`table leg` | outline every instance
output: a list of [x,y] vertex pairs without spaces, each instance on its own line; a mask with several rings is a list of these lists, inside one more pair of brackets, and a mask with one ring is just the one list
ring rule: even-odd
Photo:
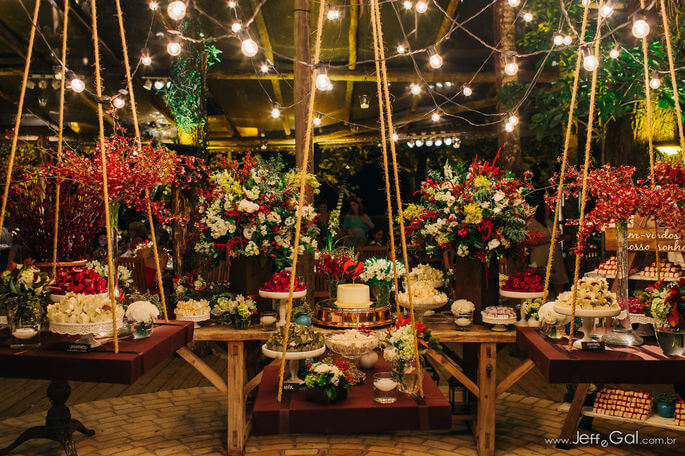
[[477,409],[476,434],[477,450],[479,456],[494,456],[495,452],[495,417],[496,395],[496,360],[497,352],[495,343],[481,343],[480,348],[478,370],[478,379],[479,397]]
[[65,404],[69,396],[71,391],[67,382],[62,380],[52,380],[47,390],[47,395],[53,405],[48,411],[46,417],[46,424],[43,426],[36,426],[26,430],[11,444],[4,448],[0,449],[0,455],[5,455],[26,441],[37,438],[49,439],[60,443],[64,449],[67,456],[77,456],[77,452],[75,444],[72,438],[73,432],[78,431],[83,434],[90,436],[94,435],[95,431],[88,429],[79,421],[71,418],[70,410]]
[[[590,384],[584,383],[586,384],[578,384],[572,401],[561,431],[559,438],[561,440],[571,441],[574,431],[576,431],[578,423]],[[564,449],[569,448],[573,445],[559,443],[556,448],[562,448]]]
[[244,342],[228,342],[227,347],[228,356],[227,373],[227,444],[228,454],[242,454],[243,452],[246,440],[246,403],[244,391],[246,380],[246,372],[244,346]]

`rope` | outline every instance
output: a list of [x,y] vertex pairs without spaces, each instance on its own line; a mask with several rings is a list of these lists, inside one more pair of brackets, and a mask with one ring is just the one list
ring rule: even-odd
[[[393,266],[396,313],[400,315],[401,311],[397,297],[399,290],[396,263],[396,252],[393,217],[392,202],[392,197],[388,162],[387,143],[385,117],[383,108],[384,104],[382,94],[382,87],[381,78],[377,77],[376,81],[379,106],[380,131],[383,161],[386,196],[387,207],[389,220],[388,221],[390,240],[390,253]],[[374,51],[376,71],[378,77],[381,73],[380,66],[380,54],[379,45],[376,34],[376,23],[373,19],[375,16],[373,9],[371,10],[372,18]],[[406,275],[410,272],[407,268]]]
[[0,232],[2,231],[9,194],[9,190],[17,148],[19,132],[26,90],[33,50],[38,20],[38,17],[41,0],[36,0],[34,9],[24,70],[18,103],[9,159],[4,189],[2,204],[0,211]]
[[117,276],[117,272],[114,267],[113,257],[112,234],[112,230],[110,217],[109,194],[107,173],[104,128],[104,116],[102,104],[102,88],[97,19],[96,0],[90,0],[92,19],[92,36],[94,48],[95,80],[96,85],[97,111],[99,130],[99,143],[102,166],[103,192],[107,240],[107,255],[109,275],[108,286],[112,312],[114,347],[114,352],[119,353],[116,310],[116,299],[114,285]]
[[[137,146],[140,150],[142,146],[140,129],[139,128],[136,103],[134,93],[126,37],[120,0],[115,0],[119,28],[122,45],[127,84],[130,102],[136,142]],[[154,258],[156,267],[156,276],[165,323],[168,323],[168,315],[165,298],[161,268],[158,251],[158,247],[154,225],[151,206],[149,189],[146,186],[145,191],[146,206],[148,222],[150,227]]]
[[[307,111],[305,135],[303,145],[304,156],[302,164],[300,179],[300,191],[296,218],[295,235],[292,257],[292,267],[290,277],[288,302],[286,309],[286,316],[284,330],[284,340],[282,350],[279,378],[278,397],[278,402],[281,402],[282,396],[286,357],[290,324],[290,320],[292,315],[292,308],[294,285],[296,274],[301,228],[301,218],[306,190],[306,180],[309,162],[309,152],[312,133],[312,124],[316,89],[315,78],[311,76],[310,88]],[[324,13],[326,0],[322,0],[319,6],[319,13],[318,17],[313,61],[319,63],[322,37]]]
[[[579,232],[584,223],[588,191],[587,179],[589,171],[591,149],[594,117],[595,100],[598,70],[596,68],[592,73],[590,95],[589,111],[587,125],[587,129],[583,172],[581,204],[579,222]],[[569,350],[572,349],[578,286],[582,254],[577,253],[575,259],[574,280],[572,290],[572,306],[571,325],[569,335]],[[596,36],[600,36],[600,32],[602,23],[602,17],[599,13],[604,2],[600,0],[598,7],[597,26]],[[595,58],[599,61],[599,56],[600,40],[595,40],[594,51]]]
[[[543,304],[547,301],[553,260],[558,232],[558,221],[561,208],[561,202],[565,176],[567,168],[568,154],[570,139],[573,123],[573,119],[576,102],[577,91],[579,81],[582,56],[582,47],[579,47],[575,70],[568,120],[565,137],[557,194],[557,198],[555,206],[553,229],[552,229],[548,261],[546,269],[545,280],[542,302]],[[586,32],[589,8],[589,2],[586,2],[583,17],[580,36],[580,41],[583,42]]]
[[[62,159],[63,145],[64,103],[65,99],[67,39],[68,33],[68,21],[70,4],[69,0],[64,0],[64,7],[63,32],[62,41],[61,64],[60,99],[59,104],[58,135],[57,163],[61,163]],[[58,179],[56,186],[55,199],[54,232],[53,239],[52,274],[52,278],[56,278],[58,241],[58,227],[60,212],[60,203],[61,183]]]
[[406,277],[407,293],[409,305],[412,330],[414,342],[416,365],[419,387],[419,397],[423,397],[423,378],[418,347],[418,337],[416,333],[416,325],[413,301],[411,293],[411,280],[408,273],[409,267],[401,195],[399,184],[398,168],[395,143],[392,139],[394,131],[392,120],[392,110],[388,86],[388,81],[383,39],[382,26],[380,18],[380,9],[378,0],[371,0],[371,4],[374,11],[375,32],[378,42],[378,48],[380,52],[381,74],[388,125],[388,136],[390,139],[390,147],[392,158],[396,197],[403,258],[407,273]]

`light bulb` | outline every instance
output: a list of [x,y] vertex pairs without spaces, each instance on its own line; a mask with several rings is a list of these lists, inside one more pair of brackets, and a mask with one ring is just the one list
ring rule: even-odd
[[252,57],[256,55],[258,51],[258,47],[256,42],[250,38],[247,38],[242,41],[241,46],[241,50],[244,55],[248,57]]
[[175,0],[170,2],[167,8],[167,13],[172,20],[178,21],[184,18],[186,14],[186,5],[184,1],[179,0]]
[[436,82],[435,86],[436,88],[441,89],[443,88],[443,84],[440,82]]
[[453,84],[451,81],[447,81],[444,83],[445,87],[450,88],[451,88]]
[[418,147],[422,147],[424,143],[423,140],[419,139],[417,139],[415,143],[416,146]]
[[182,50],[180,43],[176,41],[170,41],[167,46],[167,50],[168,54],[172,56],[179,56]]
[[524,22],[528,23],[532,22],[533,18],[533,14],[529,12],[527,12],[522,15],[522,20],[523,18]]
[[262,143],[260,147],[262,149],[260,150],[265,150],[267,149],[267,145],[266,143]]
[[657,71],[653,71],[651,79],[649,83],[649,85],[651,89],[656,90],[660,88],[661,84],[661,80],[658,75]]
[[338,20],[340,17],[340,11],[332,7],[328,9],[327,14],[327,19],[332,21],[334,20]]
[[231,28],[234,33],[238,33],[241,29],[242,31],[242,23],[239,21],[237,20],[232,23]]
[[444,144],[448,146],[450,146],[452,143],[452,138],[450,137],[444,139]]
[[438,138],[439,139],[436,139],[434,144],[436,147],[440,147],[443,143],[442,139]]
[[504,71],[507,75],[512,76],[518,73],[518,66],[516,62],[512,61],[505,64]]
[[439,122],[440,120],[440,114],[437,112],[433,112],[431,116],[431,120],[434,122]]
[[279,118],[281,114],[280,106],[278,103],[274,103],[273,107],[271,111],[271,117],[275,119]]
[[317,127],[321,125],[322,121],[322,115],[319,113],[313,120],[313,125]]
[[573,37],[570,35],[564,35],[563,40],[564,44],[567,45],[571,45],[573,41]]
[[508,0],[508,3],[510,7],[514,8],[519,6],[521,2],[520,0]]
[[513,132],[515,126],[508,122],[506,123],[505,124],[505,131],[509,132]]
[[611,16],[614,12],[614,9],[613,2],[609,1],[605,3],[604,3],[600,9],[600,14],[603,18],[607,18]]
[[269,65],[266,63],[262,63],[260,66],[260,71],[263,73],[268,73],[269,71]]
[[229,0],[228,3],[228,7],[233,9],[236,8],[237,4],[238,3],[234,0]]
[[316,77],[315,84],[317,89],[321,91],[328,91],[332,89],[332,84],[328,76],[325,68],[322,67],[318,69],[318,73]]
[[44,96],[39,96],[38,98],[38,102],[41,107],[43,107],[47,106],[47,102],[48,102],[47,98]]
[[420,94],[421,92],[421,88],[418,84],[414,83],[413,82],[410,86],[410,91],[412,95],[416,96]]
[[554,33],[553,38],[553,43],[555,46],[559,46],[563,44],[564,44],[564,36],[560,33]]
[[471,87],[467,85],[466,84],[463,88],[463,95],[467,97],[470,97],[472,94],[473,93]]
[[153,0],[148,3],[150,10],[154,11],[158,10],[159,6],[159,4],[158,2]]
[[406,51],[406,47],[402,44],[398,44],[396,50],[398,54],[404,54]]
[[361,95],[360,98],[360,108],[363,109],[368,109],[370,106],[369,99],[367,95]]
[[149,66],[152,64],[152,60],[150,55],[146,52],[144,52],[141,56],[141,64],[145,66]]
[[617,59],[620,55],[620,50],[618,46],[617,46],[613,48],[612,48],[609,53],[610,58],[615,59]]
[[409,148],[413,148],[414,147],[414,143],[413,141],[409,141],[406,143]]
[[397,142],[399,138],[398,134],[393,132],[392,137],[393,142]]
[[70,88],[76,93],[80,93],[84,91],[85,89],[85,82],[78,77],[77,78],[76,76],[71,79],[70,84]]
[[415,6],[416,11],[421,14],[426,12],[428,7],[428,6],[427,2],[423,0],[418,0]]
[[117,109],[121,109],[125,106],[126,102],[124,97],[122,96],[117,96],[112,99],[112,105]]
[[588,6],[590,2],[590,0],[581,0],[582,7],[583,6]]
[[506,121],[514,126],[516,126],[517,125],[519,121],[518,117],[514,114],[512,114]]
[[412,2],[408,0],[406,0],[403,2],[403,6],[405,10],[411,10],[413,6]]
[[154,88],[157,90],[161,90],[164,88],[165,84],[163,80],[156,80],[154,83]]
[[599,64],[598,60],[595,56],[591,54],[586,54],[583,60],[583,65],[584,69],[591,72],[596,70],[597,69]]
[[434,50],[430,53],[429,62],[430,66],[434,69],[438,69],[442,66],[443,62],[443,58]]
[[147,79],[143,85],[143,87],[147,90],[151,90],[153,84],[152,80],[148,79]]
[[433,146],[434,142],[432,138],[429,138],[429,139],[425,141],[425,145],[428,147],[429,147]]
[[632,28],[632,33],[635,37],[640,39],[644,38],[648,35],[650,31],[650,27],[644,18],[639,18],[634,21]]

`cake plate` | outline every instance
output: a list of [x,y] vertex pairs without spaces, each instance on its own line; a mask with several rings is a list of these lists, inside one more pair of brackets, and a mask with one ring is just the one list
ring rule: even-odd
[[481,312],[482,320],[483,323],[495,325],[490,330],[497,332],[502,332],[507,331],[507,325],[515,324],[517,321],[516,317],[506,318],[491,318],[485,315],[484,312]]
[[[581,309],[576,309],[575,316],[582,318],[582,325],[581,329],[584,334],[583,339],[574,341],[573,346],[575,348],[582,348],[582,342],[592,342],[592,332],[594,328],[595,318],[613,317],[617,315],[622,311],[618,307],[614,309],[591,310]],[[569,307],[561,306],[555,303],[554,306],[555,311],[563,315],[572,316],[572,309]],[[573,337],[573,335],[569,335],[569,337]]]
[[198,328],[200,327],[199,323],[205,321],[209,320],[211,317],[211,313],[208,313],[203,315],[181,316],[176,315],[176,320],[181,321],[191,321],[195,323],[193,328]]
[[[60,323],[49,320],[49,331],[58,334],[74,336],[82,336],[77,343],[88,344],[92,349],[101,345],[101,343],[95,339],[95,336],[109,333],[112,329],[112,320],[92,323]],[[123,316],[117,319],[117,329],[123,328]]]
[[330,337],[342,332],[334,332],[326,335],[326,345],[330,350],[344,358],[349,364],[349,369],[355,376],[363,381],[365,380],[366,376],[358,367],[358,361],[361,356],[372,351],[378,347],[378,339],[374,336],[368,338],[368,343],[355,345],[333,342]]
[[[439,308],[445,306],[449,300],[447,298],[445,301],[441,302],[426,303],[414,302],[413,303],[414,312],[417,313],[416,318],[422,321],[425,313]],[[400,306],[406,309],[409,309],[409,303],[398,299],[398,302]]]
[[[277,325],[281,326],[285,325],[286,319],[286,315],[287,305],[289,297],[289,292],[276,292],[261,290],[260,288],[259,292],[259,296],[266,299],[279,300],[279,320]],[[307,293],[306,289],[299,291],[293,291],[293,299],[297,299],[306,297]]]
[[507,298],[518,299],[523,299],[521,300],[529,299],[542,298],[545,292],[523,292],[509,291],[500,289],[500,296]]
[[655,323],[653,318],[641,313],[630,313],[630,320],[632,324],[638,324],[638,326],[635,330],[636,334],[643,337],[647,337],[654,336],[654,332],[651,326]]
[[317,326],[341,329],[354,329],[362,327],[373,328],[380,328],[389,326],[393,323],[390,305],[381,306],[373,305],[371,307],[359,308],[341,308],[336,306],[333,299],[321,301],[315,305],[315,309],[314,316],[312,320]]
[[[285,358],[289,363],[289,377],[287,383],[294,384],[304,384],[303,380],[299,379],[298,374],[299,360],[318,357],[324,354],[326,350],[326,345],[314,350],[297,352],[286,352]],[[266,356],[273,359],[282,359],[282,351],[275,351],[268,348],[266,344],[262,345],[262,353]]]

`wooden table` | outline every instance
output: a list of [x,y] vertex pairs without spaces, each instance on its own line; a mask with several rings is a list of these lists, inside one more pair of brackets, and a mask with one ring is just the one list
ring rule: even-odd
[[[477,415],[463,417],[471,420],[477,417],[474,432],[479,456],[492,456],[495,452],[495,410],[496,398],[519,380],[535,365],[530,359],[516,369],[498,384],[495,377],[496,373],[497,343],[515,343],[516,335],[514,331],[494,332],[485,327],[474,325],[471,331],[463,332],[457,331],[450,325],[432,328],[433,335],[440,338],[441,343],[474,344],[478,350],[478,365],[475,381],[466,375],[454,360],[442,353],[429,350],[427,356],[459,381],[478,398]],[[242,454],[250,429],[250,423],[246,415],[246,396],[260,384],[262,373],[257,374],[253,379],[247,379],[245,361],[245,352],[244,343],[250,341],[266,341],[271,333],[255,328],[241,330],[220,326],[209,326],[195,329],[194,341],[205,341],[226,342],[228,355],[227,368],[227,380],[225,380],[195,354],[186,348],[179,349],[178,353],[210,381],[213,385],[227,396],[228,403],[227,424],[228,433],[227,438],[228,454]],[[325,333],[331,330],[319,329]]]
[[571,439],[577,428],[590,383],[685,384],[685,358],[681,356],[665,356],[653,338],[646,338],[644,345],[637,347],[619,347],[609,346],[603,351],[585,351],[576,349],[569,351],[567,338],[556,341],[549,340],[538,328],[517,328],[517,346],[527,354],[550,383],[576,383],[577,387],[561,432],[560,439]]

